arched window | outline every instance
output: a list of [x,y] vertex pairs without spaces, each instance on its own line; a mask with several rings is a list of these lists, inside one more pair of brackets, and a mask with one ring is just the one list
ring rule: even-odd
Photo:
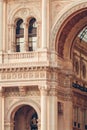
[[76,74],[79,74],[79,64],[77,59],[75,62],[75,70]]
[[33,18],[29,21],[28,32],[28,39],[29,47],[29,51],[32,51],[36,49],[37,45],[37,27],[36,20],[37,19]]
[[23,50],[24,44],[24,33],[23,20],[21,19],[19,19],[16,24],[16,52],[21,52]]
[[84,78],[86,78],[86,67],[83,63],[82,70],[83,79]]

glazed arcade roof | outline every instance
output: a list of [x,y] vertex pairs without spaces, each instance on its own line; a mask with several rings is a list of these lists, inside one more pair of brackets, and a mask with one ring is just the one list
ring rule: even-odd
[[80,41],[84,40],[82,41],[87,42],[87,26],[84,28],[83,29],[79,34],[78,36],[80,39]]

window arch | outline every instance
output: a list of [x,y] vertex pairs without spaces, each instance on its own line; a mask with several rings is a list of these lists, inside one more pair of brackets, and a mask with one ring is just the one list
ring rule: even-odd
[[16,52],[21,52],[23,50],[24,44],[24,29],[23,20],[21,19],[19,19],[16,24]]
[[75,65],[74,63],[75,69],[76,74],[79,74],[79,64],[78,60],[75,60]]
[[86,67],[84,63],[82,66],[82,74],[83,78],[86,78]]
[[29,51],[32,51],[36,49],[37,47],[37,26],[36,19],[35,18],[31,18],[29,22],[28,31],[28,39]]

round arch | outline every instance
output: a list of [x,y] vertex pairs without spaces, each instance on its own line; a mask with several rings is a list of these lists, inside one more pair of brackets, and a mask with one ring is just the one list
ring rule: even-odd
[[[17,6],[19,7],[15,7],[9,14],[8,21],[10,24],[14,24],[15,19],[20,18],[24,20],[22,21],[26,21],[26,20],[31,17],[35,17],[39,23],[40,20],[40,16],[39,11],[38,9],[34,7],[35,9],[34,8],[32,12],[30,7],[26,7],[26,8],[23,6]],[[35,10],[35,11],[34,12],[34,10]],[[38,15],[37,16],[37,14],[38,14]]]
[[[59,56],[67,58],[70,58],[70,52],[72,48],[72,43],[75,37],[80,31],[83,27],[87,25],[87,19],[86,21],[87,17],[86,16],[87,12],[87,8],[86,1],[81,2],[80,0],[79,3],[78,1],[75,5],[74,3],[72,7],[70,4],[67,8],[63,9],[64,10],[57,15],[59,15],[56,21],[56,22],[53,27],[51,31],[51,49],[54,50],[59,53]],[[53,45],[54,43],[54,47]]]
[[40,107],[35,101],[31,100],[28,100],[24,101],[19,101],[11,105],[7,113],[6,119],[9,123],[12,119],[13,120],[15,113],[19,108],[25,105],[28,105],[35,109],[35,111],[36,111],[38,115],[38,119],[40,120],[40,114],[41,116],[40,112],[41,114],[40,109]]

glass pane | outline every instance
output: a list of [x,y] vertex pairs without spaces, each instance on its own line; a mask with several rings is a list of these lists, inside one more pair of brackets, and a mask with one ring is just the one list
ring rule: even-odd
[[79,34],[78,37],[81,38],[79,39],[84,41],[87,42],[87,26],[84,28],[83,29]]
[[36,50],[37,46],[37,43],[35,42],[33,42],[33,50]]
[[24,38],[20,38],[20,43],[23,43],[24,42]]
[[24,50],[24,43],[20,43],[20,52],[23,52]]

